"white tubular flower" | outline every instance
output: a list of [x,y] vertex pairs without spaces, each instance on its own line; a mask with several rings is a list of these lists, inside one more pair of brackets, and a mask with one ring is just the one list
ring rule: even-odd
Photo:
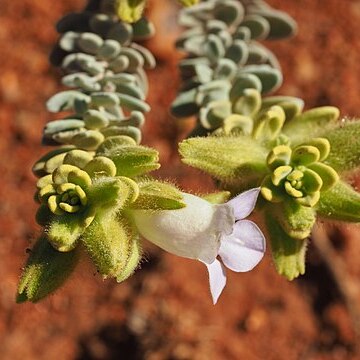
[[225,267],[236,272],[244,272],[252,270],[261,260],[265,252],[265,238],[261,231],[255,223],[249,220],[244,220],[254,209],[260,189],[256,188],[242,193],[225,204],[217,205],[212,204],[201,198],[187,193],[183,193],[184,201],[187,205],[184,209],[161,211],[135,210],[131,211],[135,224],[143,237],[165,250],[176,255],[201,261],[206,265],[209,273],[210,289],[214,305],[216,303],[226,283]]

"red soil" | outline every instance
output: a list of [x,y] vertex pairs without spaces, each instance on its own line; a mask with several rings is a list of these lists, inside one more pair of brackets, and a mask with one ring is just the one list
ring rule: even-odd
[[[277,275],[269,253],[261,264],[250,274],[229,274],[228,284],[219,302],[215,307],[211,304],[205,268],[199,263],[169,255],[150,245],[146,245],[146,260],[133,277],[122,284],[100,280],[91,264],[83,263],[71,280],[62,290],[39,304],[16,305],[14,299],[20,270],[26,258],[25,249],[39,231],[33,219],[36,205],[32,200],[35,182],[30,170],[32,164],[45,150],[40,145],[42,126],[52,117],[45,111],[44,102],[59,89],[59,74],[48,65],[47,56],[57,36],[53,28],[57,19],[69,11],[82,9],[83,2],[79,0],[46,1],[40,0],[2,0],[0,6],[0,41],[1,45],[0,68],[0,121],[2,128],[0,139],[2,185],[0,189],[0,272],[1,276],[0,307],[0,357],[5,360],[100,359],[145,359],[150,360],[173,359],[219,360],[226,359],[303,359],[307,360],[334,359],[360,359],[360,353],[356,353],[352,316],[324,260],[314,246],[309,246],[307,275],[290,283]],[[343,117],[360,115],[358,95],[360,91],[360,4],[354,0],[334,0],[322,1],[306,0],[290,1],[270,0],[270,4],[290,13],[299,23],[299,34],[292,40],[268,44],[278,56],[284,71],[285,82],[279,93],[303,97],[308,108],[328,104],[340,107]],[[148,118],[144,142],[159,149],[163,166],[159,176],[175,179],[183,188],[203,192],[212,188],[211,179],[180,164],[177,153],[177,142],[183,135],[188,124],[177,123],[168,115],[168,108],[178,86],[176,63],[180,56],[171,45],[176,35],[175,8],[167,1],[153,1],[149,14],[163,32],[148,44],[159,59],[158,69],[150,73],[152,111]],[[358,282],[360,278],[360,262],[356,256],[360,254],[359,231],[355,226],[342,226],[331,231],[332,239],[341,261],[345,262],[346,281],[349,277]],[[359,292],[354,297],[360,301]]]

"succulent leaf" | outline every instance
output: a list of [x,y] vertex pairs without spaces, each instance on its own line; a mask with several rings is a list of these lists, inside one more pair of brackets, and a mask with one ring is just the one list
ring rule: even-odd
[[81,169],[85,168],[88,163],[93,159],[93,156],[88,152],[83,150],[75,149],[67,152],[64,158],[63,163],[63,164],[72,165]]
[[108,177],[112,177],[116,175],[116,171],[117,171],[116,167],[113,161],[110,159],[106,157],[102,156],[97,156],[87,163],[84,169],[90,176],[92,178],[107,176]]
[[286,122],[291,120],[302,112],[304,105],[304,101],[301,99],[295,97],[285,96],[272,96],[270,97],[264,97],[262,100],[262,110],[275,105],[281,106],[285,113],[286,118]]
[[[38,160],[37,160],[32,169],[33,172],[35,176],[40,177],[44,176],[49,173],[52,173],[53,170],[60,165],[65,157],[66,153],[74,148],[72,147],[74,146],[65,146],[67,147],[63,147],[49,151],[48,153],[43,156]],[[58,156],[63,160],[58,161],[59,160],[52,161],[53,158]]]
[[318,174],[321,178],[322,182],[321,191],[325,191],[329,189],[335,185],[339,179],[339,176],[335,170],[331,167],[323,163],[317,162],[318,163],[310,164],[308,168],[312,170]]
[[47,103],[47,109],[51,112],[57,112],[67,110],[69,110],[73,108],[76,100],[80,101],[84,101],[86,103],[90,103],[90,97],[78,91],[68,90],[70,91],[64,91],[57,94],[50,98]]
[[339,116],[339,111],[336,107],[326,106],[309,110],[297,116],[290,121],[285,123],[283,130],[284,134],[288,136],[291,140],[294,145],[306,142],[312,137],[323,136],[326,129],[330,129],[334,127]]
[[251,88],[247,88],[242,91],[242,96],[239,97],[234,100],[233,105],[233,109],[234,113],[243,115],[248,116],[253,116],[259,111],[261,103],[261,99],[260,94],[257,90]]

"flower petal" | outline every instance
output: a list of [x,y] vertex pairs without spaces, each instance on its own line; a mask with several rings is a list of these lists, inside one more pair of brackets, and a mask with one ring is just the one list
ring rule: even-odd
[[235,218],[236,220],[240,220],[245,218],[250,215],[254,208],[260,191],[260,188],[254,188],[244,192],[227,202],[233,209]]
[[221,262],[219,260],[215,259],[215,261],[210,264],[208,264],[204,263],[208,269],[209,279],[210,291],[212,296],[213,304],[215,305],[224,288],[226,284],[226,272],[225,268]]
[[265,238],[261,231],[256,224],[248,220],[244,220],[236,223],[232,234],[227,236],[222,236],[219,254],[226,267],[236,272],[244,272],[252,270],[261,260],[265,252],[266,243],[265,242]]
[[230,234],[235,221],[231,207],[226,204],[214,205],[196,196],[182,192],[184,202],[186,207],[175,210],[162,210],[158,211],[144,210],[133,210],[129,211],[140,234],[145,238],[165,250],[176,255],[199,260],[206,263],[211,264],[217,256],[220,245],[220,240],[221,234]]

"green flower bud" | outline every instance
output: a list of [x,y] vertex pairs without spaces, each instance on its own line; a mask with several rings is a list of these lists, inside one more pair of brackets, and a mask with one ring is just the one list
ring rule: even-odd
[[320,191],[325,191],[332,187],[337,182],[338,178],[336,171],[329,166],[320,162],[321,160],[325,160],[330,151],[330,143],[325,139],[321,138],[317,138],[309,142],[313,145],[299,145],[292,150],[289,146],[283,145],[275,146],[269,154],[267,158],[267,164],[272,173],[263,180],[261,188],[261,192],[264,198],[271,202],[282,202],[287,198],[291,198],[299,204],[306,207],[312,207],[316,205],[320,198]]
[[122,21],[126,22],[133,23],[139,20],[140,20],[146,4],[146,0],[117,0],[115,6],[115,11],[118,16]]

